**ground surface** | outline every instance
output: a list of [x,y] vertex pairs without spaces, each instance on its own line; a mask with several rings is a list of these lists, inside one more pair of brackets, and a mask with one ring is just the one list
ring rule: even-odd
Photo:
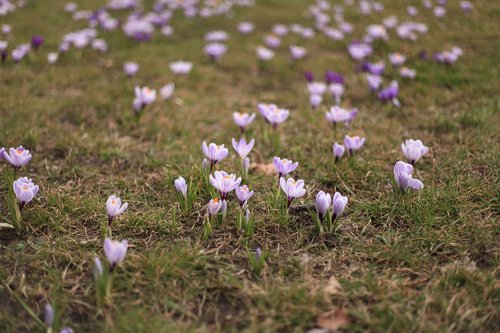
[[[64,33],[85,27],[62,11],[65,0],[29,2],[26,7],[1,20],[13,26],[14,40],[20,44],[36,32],[47,39],[43,49],[21,65],[5,64],[0,69],[0,144],[10,147],[21,144],[32,151],[34,158],[25,171],[41,187],[40,193],[23,214],[27,230],[20,237],[8,229],[0,229],[0,332],[42,331],[26,308],[39,315],[48,299],[65,306],[62,322],[80,332],[205,332],[302,332],[317,327],[317,317],[328,313],[350,332],[492,332],[500,330],[498,267],[498,181],[500,84],[498,46],[500,35],[500,5],[494,1],[478,1],[470,19],[465,17],[454,2],[442,22],[429,15],[416,17],[429,25],[429,33],[414,43],[399,41],[393,34],[390,43],[377,45],[374,59],[383,59],[389,51],[401,51],[409,56],[409,66],[418,70],[415,82],[401,81],[401,109],[390,108],[369,95],[363,78],[345,52],[348,40],[334,43],[321,36],[307,41],[287,36],[286,45],[294,41],[308,48],[309,57],[291,66],[286,47],[264,68],[259,68],[253,51],[274,23],[312,23],[305,17],[308,1],[262,0],[253,8],[236,11],[234,17],[199,20],[173,19],[176,34],[168,40],[158,34],[151,42],[142,44],[126,39],[121,32],[103,33],[111,50],[102,56],[89,49],[64,55],[56,65],[46,64],[46,53],[55,49]],[[278,155],[301,163],[294,175],[305,180],[308,192],[302,203],[311,203],[317,190],[344,192],[350,200],[336,235],[317,235],[309,215],[297,212],[287,227],[277,227],[267,200],[275,190],[275,177],[254,171],[247,182],[257,191],[250,207],[258,223],[254,236],[247,244],[235,228],[231,207],[228,220],[206,241],[202,240],[202,218],[208,197],[201,194],[191,215],[178,212],[173,181],[177,176],[196,177],[202,157],[200,146],[204,140],[230,145],[231,138],[240,136],[232,121],[232,111],[255,112],[258,101],[272,102],[290,109],[293,115],[281,128],[281,147]],[[115,225],[114,238],[128,239],[131,247],[123,265],[117,270],[112,308],[98,315],[91,273],[92,258],[102,255],[101,225],[106,222],[105,199],[114,192],[131,205]],[[340,129],[335,136],[321,114],[309,110],[302,72],[312,69],[318,76],[327,69],[344,73],[347,83],[346,104],[361,109],[351,130]],[[399,145],[405,138],[421,138],[432,151],[418,163],[417,174],[426,186],[422,191],[398,195],[391,186],[393,164],[402,157]],[[140,127],[135,127],[131,105],[134,85],[157,87],[174,80],[177,86],[174,101],[153,104],[145,113]],[[228,53],[216,67],[208,62],[202,53],[204,32],[223,28],[231,34]],[[365,135],[367,146],[354,158],[334,165],[330,146],[348,133]],[[378,22],[390,14],[405,15],[406,4],[420,1],[386,1],[384,14],[362,17],[346,9],[346,18],[355,25],[359,37],[367,23]],[[250,157],[255,163],[269,163],[275,154],[263,135],[266,124],[259,118],[251,127],[257,143]],[[420,51],[436,52],[455,45],[465,52],[453,67],[417,59]],[[261,279],[251,275],[247,252],[258,246],[269,252]],[[183,59],[195,62],[191,76],[177,80],[168,70],[168,62]],[[239,35],[234,27],[242,19],[256,23],[257,31],[246,38]],[[136,60],[142,68],[136,77],[126,78],[121,67],[126,60]],[[237,172],[239,163],[233,151],[220,168]],[[82,8],[97,9],[100,1],[78,1]],[[2,201],[2,214],[8,214]],[[2,183],[2,198],[7,193]]]

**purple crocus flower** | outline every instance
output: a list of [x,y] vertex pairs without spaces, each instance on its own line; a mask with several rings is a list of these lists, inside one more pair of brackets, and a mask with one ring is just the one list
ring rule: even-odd
[[317,109],[320,105],[322,101],[323,97],[321,95],[313,94],[311,94],[309,100],[310,100],[310,104],[313,109],[313,110]]
[[429,148],[424,145],[421,140],[417,140],[409,139],[403,143],[401,144],[401,148],[405,156],[410,164],[413,165],[424,155],[428,152]]
[[20,146],[16,148],[10,148],[8,153],[4,148],[2,151],[2,157],[13,166],[13,167],[18,169],[23,166],[27,164],[28,164],[32,157],[29,150],[27,150],[22,146]]
[[305,78],[308,83],[312,83],[314,80],[314,74],[310,71],[306,71],[304,74]]
[[395,179],[400,189],[403,190],[407,189],[409,187],[413,189],[418,190],[422,189],[424,185],[420,180],[412,178],[413,166],[409,164],[402,161],[398,161],[395,165],[393,171]]
[[378,98],[382,101],[386,102],[387,101],[391,101],[394,105],[398,107],[401,105],[397,97],[399,93],[399,86],[397,81],[392,81],[389,86],[381,90],[378,94]]
[[4,62],[5,62],[8,56],[8,52],[5,48],[5,50],[2,50],[0,53],[1,61]]
[[337,123],[344,122],[348,122],[351,118],[351,113],[347,110],[338,106],[332,106],[329,111],[325,113],[325,116],[327,120],[335,126]]
[[242,180],[241,177],[236,178],[236,174],[228,174],[224,171],[215,171],[214,175],[209,175],[210,182],[215,188],[215,189],[219,191],[221,198],[224,201],[229,193],[239,186]]
[[374,63],[372,63],[368,62],[366,66],[366,70],[371,74],[379,76],[383,74],[385,69],[385,63],[382,61]]
[[238,200],[239,204],[241,208],[245,207],[249,199],[254,195],[254,190],[250,191],[247,185],[242,185],[244,186],[240,186],[235,189],[236,196]]
[[354,152],[358,150],[363,146],[365,142],[365,138],[364,137],[354,136],[352,137],[348,135],[346,135],[344,139],[344,145],[347,150],[351,156],[352,156]]
[[93,272],[93,276],[96,281],[102,276],[103,272],[103,268],[101,260],[97,257],[94,258]]
[[361,61],[372,54],[372,49],[371,45],[357,41],[353,41],[348,47],[348,51],[350,55],[353,59],[357,61]]
[[339,145],[336,141],[333,145],[333,154],[335,158],[335,162],[336,162],[344,155],[345,149],[344,145],[340,144]]
[[383,79],[379,76],[370,74],[366,74],[366,79],[368,83],[369,87],[371,91],[377,91],[380,87],[383,81]]
[[294,163],[292,160],[284,159],[282,159],[278,157],[274,157],[273,159],[273,163],[276,171],[278,175],[278,179],[279,179],[294,171],[298,166],[299,163],[297,162]]
[[44,317],[44,322],[47,326],[48,327],[52,327],[54,319],[54,311],[52,305],[49,303],[48,302],[45,306]]
[[326,83],[313,81],[314,82],[309,82],[307,85],[308,92],[312,95],[322,95],[326,92],[327,88],[327,85],[325,84]]
[[235,123],[240,129],[242,133],[243,133],[248,126],[252,123],[256,116],[255,112],[251,114],[247,113],[234,112],[233,115],[233,119]]
[[223,144],[221,145],[217,145],[214,143],[210,143],[207,147],[207,143],[204,141],[202,145],[202,150],[204,154],[208,159],[210,163],[210,172],[211,172],[214,166],[221,161],[226,158],[229,152],[227,148],[225,148]]
[[34,35],[31,40],[31,45],[33,49],[37,50],[44,42],[44,40],[42,36],[38,35]]
[[325,80],[328,85],[334,83],[342,84],[344,83],[344,79],[343,75],[337,73],[332,71],[326,71],[325,74]]
[[179,176],[174,182],[175,189],[185,198],[187,198],[187,184],[185,179],[181,176]]
[[61,329],[59,333],[74,333],[74,330],[72,328],[68,327],[65,327]]
[[112,272],[116,266],[123,261],[126,255],[128,247],[128,241],[124,240],[120,241],[112,240],[110,238],[106,238],[104,242],[104,251],[109,263],[110,272]]
[[290,45],[289,49],[290,49],[291,56],[293,60],[297,60],[303,58],[307,55],[307,51],[305,48],[294,45]]
[[256,49],[256,53],[259,60],[266,61],[270,60],[275,56],[275,52],[265,47],[259,46]]
[[210,59],[210,60],[214,62],[221,58],[226,52],[227,48],[224,44],[220,43],[208,43],[204,48],[204,52]]
[[332,208],[333,212],[332,216],[332,220],[334,220],[339,217],[344,210],[348,202],[348,200],[347,196],[343,196],[338,192],[337,191],[334,195],[332,202]]
[[261,251],[260,247],[257,247],[255,251],[255,256],[256,262],[260,262],[259,261],[262,255],[262,251]]
[[21,211],[26,204],[33,200],[33,199],[38,192],[39,186],[34,184],[31,179],[28,179],[27,177],[23,177],[13,182],[13,189],[20,206]]
[[207,206],[207,212],[209,216],[210,219],[211,217],[219,212],[222,206],[222,201],[218,199],[220,198],[215,198],[210,200]]
[[246,138],[241,138],[238,143],[233,137],[232,142],[233,147],[241,159],[244,160],[248,155],[251,151],[255,143],[255,141],[253,138],[248,144],[245,139]]
[[293,199],[302,197],[306,192],[305,188],[304,187],[304,181],[301,179],[296,181],[292,178],[288,178],[286,181],[284,177],[280,178],[280,184],[281,188],[283,191],[287,196],[287,207],[289,208],[293,200]]
[[395,66],[401,66],[406,61],[406,57],[400,53],[396,53],[398,52],[394,53],[390,53],[389,55],[389,59],[392,65]]
[[468,16],[472,10],[473,8],[473,4],[469,1],[460,1],[460,7],[463,11],[466,16]]
[[318,216],[321,221],[323,221],[324,216],[326,215],[331,205],[332,201],[331,195],[322,191],[320,191],[317,195],[315,200],[315,204]]

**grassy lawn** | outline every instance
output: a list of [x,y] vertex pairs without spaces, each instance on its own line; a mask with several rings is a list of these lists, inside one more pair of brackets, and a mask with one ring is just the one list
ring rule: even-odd
[[[187,19],[177,11],[170,24],[176,29],[171,37],[163,37],[157,29],[151,41],[140,43],[125,37],[121,29],[97,34],[109,43],[109,52],[101,54],[90,48],[69,50],[53,65],[47,63],[47,52],[56,51],[64,34],[86,28],[86,21],[75,21],[64,10],[65,0],[27,1],[26,6],[0,19],[0,24],[12,25],[9,46],[28,42],[35,33],[44,36],[45,44],[17,65],[10,58],[0,66],[0,148],[22,145],[31,151],[34,159],[18,174],[32,178],[41,190],[23,211],[23,232],[0,228],[0,332],[44,332],[39,320],[47,301],[57,305],[60,326],[70,326],[77,332],[304,332],[329,325],[350,332],[500,332],[499,236],[500,70],[500,2],[478,0],[469,18],[462,13],[457,1],[449,1],[447,14],[438,20],[417,1],[386,0],[384,12],[362,16],[355,6],[344,6],[346,20],[354,25],[354,32],[336,43],[320,33],[310,40],[289,33],[271,61],[260,65],[254,51],[275,23],[314,25],[307,12],[312,0],[257,0],[255,7],[235,8],[229,16]],[[258,103],[274,103],[290,110],[290,117],[279,127],[280,145],[273,148],[269,126],[258,114],[245,136],[257,140],[249,159],[254,166],[245,182],[256,193],[248,205],[256,225],[253,236],[247,238],[236,226],[237,203],[231,193],[226,221],[214,227],[210,238],[204,239],[203,222],[210,194],[201,177],[202,141],[225,144],[231,152],[217,169],[240,174],[240,160],[231,146],[231,139],[241,137],[231,112],[256,112]],[[373,61],[386,60],[385,84],[396,78],[400,85],[400,108],[378,101],[369,91],[364,77],[346,51],[352,39],[362,37],[368,24],[379,23],[390,14],[427,24],[430,30],[415,42],[399,39],[391,29],[388,42],[374,42]],[[96,255],[104,262],[103,235],[107,221],[105,202],[112,193],[129,203],[127,211],[113,222],[113,239],[129,241],[127,258],[114,272],[111,303],[98,308],[91,266]],[[342,105],[360,109],[351,127],[332,129],[323,116],[332,102],[328,97],[318,111],[311,111],[303,72],[311,70],[319,81],[327,69],[343,74],[347,83]],[[277,189],[276,177],[261,170],[276,156],[300,162],[292,177],[305,180],[307,195],[293,202],[288,225],[279,225],[273,199]],[[414,176],[424,183],[422,191],[397,191],[393,178],[393,163],[404,158],[399,145],[408,138],[420,139],[431,149],[415,166]],[[336,232],[318,234],[309,211],[319,190],[347,194],[349,201]],[[140,124],[136,126],[132,104],[135,85],[157,88],[175,81],[175,96],[167,101],[158,100],[145,109]],[[230,34],[227,53],[214,65],[203,54],[205,32],[223,29]],[[354,156],[334,163],[331,144],[342,141],[346,134],[366,136],[366,145]],[[181,211],[173,183],[179,175],[189,180],[198,193],[191,211]],[[388,61],[387,53],[399,51],[407,56],[407,66],[417,70],[415,81],[402,79]],[[432,60],[432,54],[457,45],[464,53],[455,64],[445,65]],[[193,61],[193,71],[187,76],[173,76],[168,63],[178,60]],[[267,254],[261,276],[254,274],[249,260],[258,246]],[[0,215],[11,218],[6,202],[10,185],[0,176]],[[309,51],[305,58],[291,63],[288,45],[299,44]],[[128,78],[122,69],[125,61],[135,61],[141,66],[137,75]],[[235,30],[240,21],[254,22],[256,30],[245,37]],[[79,9],[98,10],[106,1],[78,0]],[[417,5],[420,14],[409,19],[406,6]],[[112,16],[124,19],[129,11],[110,12]],[[429,53],[428,61],[418,58],[421,51]],[[0,174],[11,168],[2,160]],[[154,1],[144,1],[147,12]]]

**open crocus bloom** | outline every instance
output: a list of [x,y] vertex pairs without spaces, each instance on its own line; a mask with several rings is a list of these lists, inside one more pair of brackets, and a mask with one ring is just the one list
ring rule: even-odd
[[210,183],[219,191],[222,201],[226,199],[228,193],[232,191],[239,186],[242,180],[241,177],[236,178],[236,174],[228,174],[223,171],[216,171],[213,176],[210,174]]
[[403,64],[406,60],[406,57],[403,55],[399,53],[390,53],[389,55],[389,59],[392,65],[395,66],[399,66]]
[[330,111],[325,113],[325,116],[328,121],[334,125],[341,122],[346,122],[350,120],[351,118],[351,113],[347,110],[338,106],[334,106],[330,108]]
[[114,270],[115,266],[122,262],[126,255],[128,247],[128,241],[124,240],[120,241],[112,240],[110,238],[106,238],[104,242],[104,251],[110,265],[110,271]]
[[352,42],[348,47],[348,51],[352,58],[357,61],[360,61],[372,54],[372,48],[369,44],[365,43],[357,42]]
[[405,141],[405,142],[401,144],[401,148],[403,152],[409,163],[413,165],[424,155],[428,152],[429,148],[424,145],[421,140],[416,140],[410,139]]
[[278,125],[284,122],[289,116],[289,110],[279,108],[274,104],[270,104],[258,103],[258,109],[261,114],[265,119],[267,121],[273,126],[273,129],[276,129]]
[[215,61],[222,57],[227,50],[227,48],[224,44],[220,43],[211,43],[206,45],[204,49],[204,53],[213,61]]
[[207,206],[207,211],[210,217],[218,213],[222,207],[223,201],[218,199],[219,198],[215,198],[210,200]]
[[180,75],[186,75],[190,73],[192,69],[193,65],[192,63],[183,61],[177,61],[169,64],[169,67],[172,73]]
[[304,187],[304,181],[301,179],[296,181],[292,178],[288,178],[286,181],[283,177],[281,178],[280,179],[280,184],[281,188],[283,191],[287,196],[288,203],[288,207],[289,207],[293,199],[302,197],[306,192],[305,188]]
[[247,185],[242,185],[244,186],[240,186],[235,189],[236,196],[237,196],[240,207],[244,207],[247,203],[250,198],[254,195],[254,190],[250,191]]
[[254,29],[254,24],[253,24],[249,22],[240,22],[237,27],[238,31],[242,34],[247,34],[251,33]]
[[356,151],[360,149],[364,144],[365,142],[365,138],[363,137],[356,136],[352,137],[348,135],[346,135],[344,139],[344,143],[345,147],[349,152],[350,156],[351,155]]
[[207,147],[207,143],[204,141],[202,145],[202,150],[204,154],[209,160],[212,166],[226,158],[229,152],[227,148],[225,148],[223,144],[221,145],[217,145],[214,143],[210,143]]
[[295,162],[295,163],[291,160],[286,159],[282,159],[278,157],[274,157],[273,159],[273,163],[276,171],[277,171],[278,177],[279,178],[283,177],[292,172],[298,167],[298,162]]
[[114,195],[111,195],[107,200],[106,204],[106,208],[108,215],[109,219],[111,220],[115,217],[121,214],[127,209],[128,205],[126,202],[122,204],[120,198]]
[[255,141],[253,138],[248,144],[245,139],[246,138],[242,138],[238,141],[236,141],[233,137],[232,142],[233,147],[241,159],[245,159],[248,155],[252,149],[255,143]]
[[17,199],[21,206],[22,207],[33,199],[38,192],[39,186],[34,184],[31,179],[28,179],[27,177],[23,177],[13,182],[13,189]]
[[23,146],[20,146],[16,148],[10,148],[8,154],[6,150],[2,150],[2,157],[7,161],[13,166],[17,168],[19,168],[27,164],[28,164],[32,157],[29,150],[25,150]]
[[412,177],[413,165],[409,164],[402,161],[398,161],[395,165],[393,171],[395,179],[400,189],[404,190],[410,187],[411,188],[416,190],[420,190],[424,187],[423,182],[419,180]]
[[246,127],[252,123],[256,116],[255,112],[251,114],[247,113],[234,112],[233,115],[233,119],[235,123],[240,129],[243,132],[246,128]]
[[290,47],[290,51],[292,58],[293,59],[295,60],[300,59],[306,56],[307,55],[307,51],[305,48],[294,45],[291,45]]
[[275,54],[274,51],[271,50],[265,47],[259,46],[256,48],[256,52],[257,56],[260,60],[267,61],[273,58]]

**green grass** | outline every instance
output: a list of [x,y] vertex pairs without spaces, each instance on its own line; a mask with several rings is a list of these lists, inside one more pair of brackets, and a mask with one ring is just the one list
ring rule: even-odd
[[[400,83],[403,108],[393,110],[368,95],[364,80],[344,51],[349,39],[335,44],[321,35],[307,41],[289,35],[273,60],[260,70],[253,51],[275,22],[311,24],[304,16],[309,4],[306,0],[260,0],[255,8],[237,9],[233,17],[187,20],[174,17],[175,35],[168,39],[157,34],[149,44],[127,40],[120,31],[100,33],[108,42],[111,50],[102,56],[89,49],[68,52],[54,65],[46,64],[46,53],[55,49],[64,33],[85,27],[62,11],[65,0],[33,1],[1,21],[13,25],[12,45],[25,42],[35,33],[45,36],[46,44],[28,60],[18,65],[10,63],[0,65],[0,145],[10,147],[22,144],[33,152],[33,161],[20,172],[41,186],[40,192],[23,213],[26,230],[21,236],[8,229],[0,229],[0,332],[43,332],[27,309],[40,316],[47,300],[60,304],[62,323],[82,332],[303,332],[316,327],[317,317],[334,309],[346,309],[349,332],[495,332],[500,330],[498,269],[499,209],[499,156],[500,72],[497,42],[500,37],[500,7],[495,1],[477,0],[471,18],[464,17],[455,2],[450,2],[448,13],[440,22],[423,10],[415,20],[429,24],[429,32],[414,43],[398,40],[392,32],[389,43],[377,45],[374,59],[386,59],[386,53],[399,50],[409,56],[408,65],[418,71],[416,81]],[[247,184],[257,192],[249,205],[257,224],[254,236],[248,241],[234,226],[235,207],[230,207],[226,223],[215,228],[211,238],[204,242],[202,222],[208,195],[202,190],[191,213],[180,213],[172,181],[179,176],[198,177],[202,141],[229,144],[240,135],[232,120],[232,111],[256,112],[257,102],[272,102],[290,109],[291,116],[280,129],[281,145],[278,155],[301,163],[292,176],[306,180],[307,196],[294,204],[311,204],[317,191],[340,191],[350,198],[336,235],[318,235],[307,212],[294,211],[289,226],[279,226],[267,199],[276,190],[276,178],[252,171]],[[101,225],[106,223],[105,200],[114,192],[130,204],[127,212],[114,223],[113,237],[128,240],[131,247],[114,280],[113,305],[104,311],[97,310],[92,274],[92,261],[95,256],[103,258]],[[321,114],[310,111],[304,89],[303,71],[312,70],[319,76],[327,69],[342,72],[347,79],[345,104],[361,110],[350,131],[340,127],[335,135]],[[392,187],[392,167],[402,156],[399,145],[406,138],[422,139],[432,150],[417,164],[416,173],[426,186],[421,192],[396,193]],[[175,100],[156,103],[146,110],[140,126],[136,128],[131,105],[134,85],[158,88],[172,80],[176,85]],[[230,32],[229,50],[219,65],[211,65],[202,54],[204,32],[221,28]],[[334,164],[330,146],[348,133],[365,135],[368,143],[355,158]],[[365,26],[391,14],[404,15],[407,1],[386,0],[384,14],[359,17],[352,8],[346,10],[345,18],[355,25],[355,36],[361,35]],[[274,155],[270,141],[263,138],[268,125],[258,118],[250,127],[257,144],[250,156],[252,162],[269,163]],[[457,44],[465,53],[453,67],[417,59],[420,51],[427,50],[431,54]],[[254,277],[246,252],[258,246],[269,252],[261,278]],[[193,73],[187,78],[175,78],[168,69],[168,62],[183,59],[195,62]],[[309,50],[308,58],[290,65],[286,45],[296,42]],[[235,31],[237,22],[246,20],[257,24],[256,32],[244,38]],[[134,60],[142,66],[137,76],[127,79],[122,70],[123,61]],[[233,151],[219,168],[239,173],[239,161]],[[0,180],[1,214],[8,215],[5,199],[8,185]],[[332,275],[342,288],[333,294],[323,291]],[[102,1],[80,0],[80,8],[98,9]]]

